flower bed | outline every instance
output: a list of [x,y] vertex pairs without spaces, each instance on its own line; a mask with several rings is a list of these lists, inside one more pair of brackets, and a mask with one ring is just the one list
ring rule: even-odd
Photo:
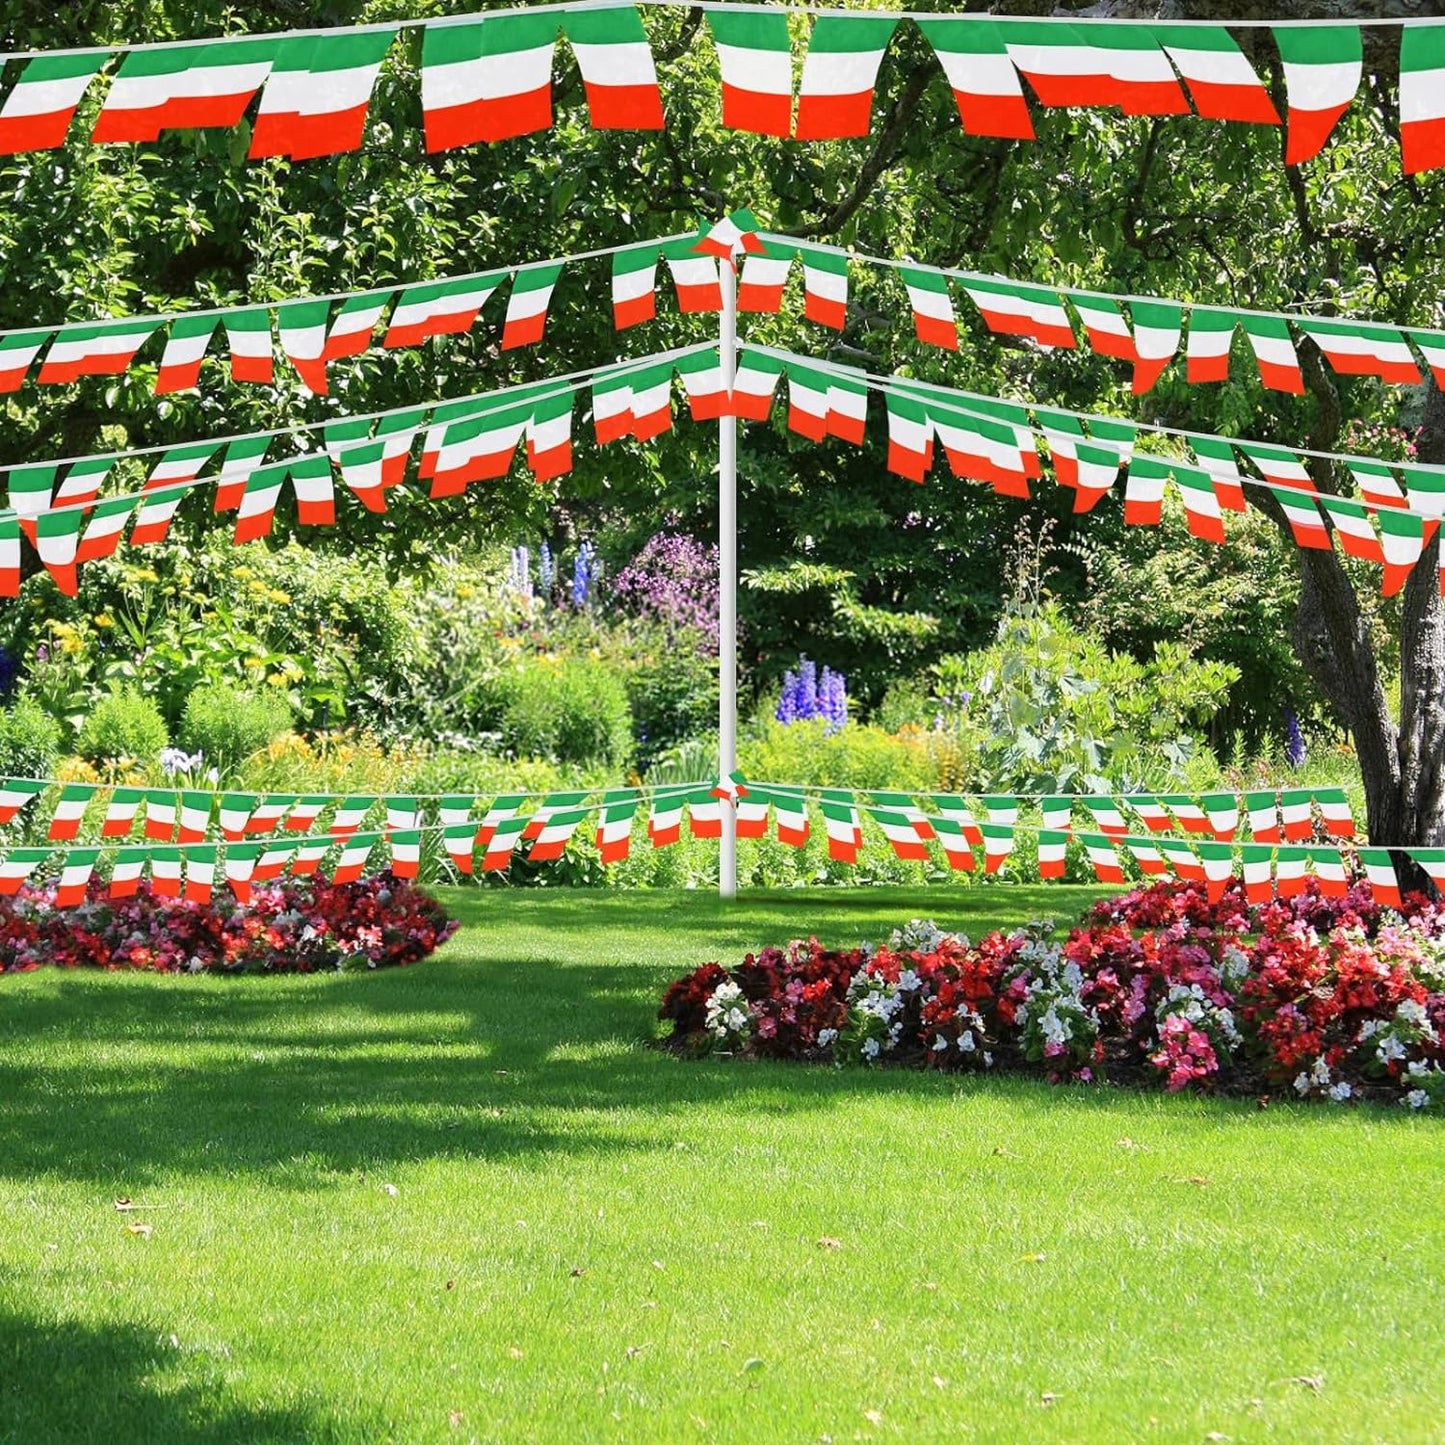
[[50,891],[24,889],[17,896],[0,898],[0,973],[31,970],[43,965],[180,972],[302,972],[351,967],[373,968],[414,963],[432,953],[458,927],[435,901],[409,883],[386,874],[335,886],[318,878],[290,879],[253,889],[252,902],[246,906],[219,897],[203,905],[157,894],[145,880],[131,896],[111,899],[103,882],[93,879],[83,903],[56,908]]
[[976,944],[917,920],[881,946],[833,952],[813,940],[763,950],[729,971],[712,962],[671,985],[658,1014],[675,1025],[671,1043],[678,1049],[877,1065],[891,1062],[956,1071],[1008,1068],[1040,1071],[1053,1080],[1112,1080],[1160,1087],[1265,1095],[1273,1089],[1304,1098],[1397,1100],[1414,1109],[1445,1106],[1445,909],[1413,894],[1398,913],[1380,909],[1365,887],[1328,899],[1312,886],[1298,896],[1251,908],[1237,882],[1214,904],[1194,885],[1169,880],[1097,904],[1062,943],[1051,940],[1051,923],[986,936]]

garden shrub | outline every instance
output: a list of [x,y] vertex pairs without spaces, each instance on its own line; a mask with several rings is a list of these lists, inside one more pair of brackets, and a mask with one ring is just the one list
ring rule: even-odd
[[873,725],[850,722],[834,732],[828,719],[817,718],[788,724],[768,720],[752,735],[739,742],[739,765],[745,775],[763,781],[833,787],[933,791],[938,783],[934,759],[918,737],[894,736]]
[[654,630],[637,638],[632,662],[625,670],[625,684],[635,730],[636,742],[635,755],[639,769],[644,772],[665,753],[695,736],[716,731],[718,716],[718,681],[716,660],[701,646],[701,634],[681,634],[670,644],[665,634]]
[[81,726],[76,749],[79,755],[94,764],[117,763],[127,759],[144,764],[155,762],[169,742],[168,730],[160,710],[152,700],[129,688],[104,694],[95,704]]
[[624,685],[608,666],[586,659],[541,659],[525,663],[500,676],[493,691],[502,743],[518,757],[550,758],[562,763],[598,763],[621,769],[632,750],[632,718]]
[[11,707],[0,712],[0,774],[10,777],[51,778],[60,747],[61,731],[59,725],[38,703],[23,697]]
[[230,776],[247,758],[290,730],[292,718],[289,703],[275,690],[262,691],[222,683],[201,685],[188,696],[182,717],[179,741],[184,749],[202,753],[207,763],[218,768],[223,775]]

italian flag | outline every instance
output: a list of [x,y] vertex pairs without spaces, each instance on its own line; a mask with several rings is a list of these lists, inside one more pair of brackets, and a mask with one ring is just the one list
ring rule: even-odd
[[607,865],[624,860],[629,855],[633,822],[640,805],[641,795],[636,789],[609,790],[603,794],[598,820],[595,842],[602,864]]
[[113,498],[98,502],[87,524],[77,550],[77,562],[91,561],[110,556],[114,553],[127,523],[135,511],[137,502],[131,498]]
[[8,850],[0,864],[0,895],[12,896],[18,893],[26,881],[39,865],[53,856],[51,850],[44,848],[13,848]]
[[1419,384],[1421,379],[1418,367],[1402,332],[1394,328],[1357,323],[1301,318],[1296,323],[1300,330],[1314,341],[1336,372],[1345,375],[1371,375],[1390,383],[1410,385]]
[[266,882],[279,876],[285,871],[298,850],[299,844],[294,840],[272,839],[263,844],[253,872],[253,881]]
[[461,795],[442,798],[436,811],[442,830],[443,846],[452,864],[464,875],[473,874],[473,855],[477,841],[478,825],[471,817],[473,798]]
[[353,151],[360,147],[370,97],[379,68],[397,33],[397,26],[376,30],[351,30],[281,41],[266,84],[252,134],[250,153],[252,159],[276,156],[304,159]]
[[1358,853],[1376,902],[1384,906],[1398,909],[1404,906],[1397,875],[1388,850],[1375,848],[1361,848]]
[[[328,796],[309,795],[296,798],[286,816],[283,825],[285,831],[294,832],[308,832],[313,828],[318,818],[331,800]],[[181,842],[187,841],[183,835]]]
[[1419,865],[1438,886],[1445,885],[1445,848],[1413,848],[1405,850],[1410,858]]
[[1027,102],[998,24],[970,18],[918,18],[915,22],[933,48],[948,79],[964,130],[970,134],[1029,140],[1035,136]]
[[1445,387],[1445,332],[1411,330],[1407,334],[1424,357],[1434,376],[1437,385]]
[[503,477],[508,473],[517,446],[526,432],[532,404],[525,395],[508,397],[485,412],[466,415],[433,427],[426,433],[419,476],[432,478],[431,494],[433,498],[462,494],[469,482]]
[[[331,873],[332,882],[338,884],[357,881],[362,875],[371,852],[381,839],[378,832],[354,833],[341,843],[339,855]],[[228,851],[228,865],[230,856]]]
[[297,372],[305,386],[314,394],[325,395],[328,391],[326,368],[328,331],[331,303],[327,300],[304,300],[284,303],[278,308],[278,324],[281,349]]
[[[569,388],[562,392],[537,398],[526,423],[526,461],[537,482],[552,480],[569,472],[572,466],[571,431],[573,416],[574,392]],[[655,425],[655,409],[647,418],[647,425]],[[644,406],[656,406],[653,401],[638,403]],[[670,379],[664,386],[670,396]],[[658,388],[654,382],[652,394],[656,395]]]
[[930,795],[930,801],[938,814],[944,818],[957,823],[972,846],[977,847],[982,846],[983,838],[972,809],[966,799],[959,795]]
[[1157,526],[1161,522],[1165,483],[1174,470],[1171,462],[1156,455],[1135,453],[1130,460],[1126,477],[1124,521],[1129,525]]
[[[331,847],[331,839],[309,837],[299,842],[290,870],[293,877],[314,876],[318,871],[322,860]],[[190,871],[189,865],[192,854],[187,852],[188,867],[187,882],[189,897]]]
[[1187,527],[1192,536],[1222,545],[1226,539],[1222,518],[1221,504],[1212,479],[1208,472],[1176,462],[1171,469],[1174,480],[1179,489],[1185,510]]
[[268,385],[274,382],[274,361],[271,314],[268,308],[256,307],[225,312],[224,325],[230,356],[231,375],[234,382],[255,382]]
[[144,835],[148,840],[169,842],[174,841],[177,827],[178,796],[174,793],[148,790],[145,801]]
[[656,274],[659,255],[657,246],[645,245],[615,251],[612,258],[612,296],[614,327],[619,330],[656,318]]
[[900,273],[909,297],[917,337],[921,342],[951,350],[959,350],[957,320],[946,276],[938,271],[913,267],[901,267]]
[[1197,847],[1203,867],[1207,889],[1207,901],[1216,902],[1222,898],[1227,885],[1233,875],[1234,850],[1228,843],[1214,842],[1201,842]]
[[1082,802],[1095,819],[1099,829],[1108,837],[1122,837],[1129,831],[1122,813],[1116,803],[1110,797],[1085,797]]
[[[927,847],[908,813],[887,808],[869,807],[866,811],[874,823],[880,828],[896,855],[902,860],[925,860],[929,857]],[[934,836],[930,827],[928,836]]]
[[1394,507],[1383,507],[1376,514],[1380,525],[1384,567],[1382,594],[1387,597],[1396,595],[1400,592],[1424,549],[1426,521],[1417,514]]
[[1142,395],[1151,389],[1178,352],[1182,329],[1182,307],[1176,302],[1134,300],[1129,303],[1129,313],[1133,328],[1134,366],[1132,389],[1136,395]]
[[735,825],[735,836],[740,839],[745,838],[758,839],[766,836],[768,818],[772,802],[772,796],[770,791],[751,785],[747,796],[738,798],[734,803]]
[[335,837],[344,838],[355,832],[359,827],[378,800],[375,796],[357,795],[349,795],[339,800],[329,828],[330,833]]
[[506,817],[499,820],[483,845],[484,851],[482,866],[484,872],[505,870],[511,863],[513,853],[527,825],[527,819],[520,817]]
[[803,263],[805,294],[804,313],[808,320],[842,331],[846,321],[848,290],[847,253],[802,244],[798,249]]
[[1059,878],[1065,875],[1067,841],[1072,811],[1072,799],[1065,797],[1045,797],[1040,800],[1042,827],[1037,837],[1037,853],[1040,876],[1046,878]]
[[1292,452],[1266,444],[1250,442],[1238,444],[1240,449],[1270,482],[1278,486],[1312,494],[1317,492],[1317,487],[1302,459]]
[[179,898],[182,894],[182,879],[183,855],[178,847],[160,847],[151,850],[150,855],[152,886],[156,894],[168,898]]
[[256,795],[228,793],[220,796],[218,803],[218,822],[224,839],[228,841],[239,841],[245,836],[247,825],[257,801]]
[[920,399],[891,387],[884,393],[888,430],[888,450],[886,463],[888,470],[920,484],[924,482],[933,460],[933,428],[928,409]]
[[1254,352],[1261,381],[1268,388],[1302,396],[1305,388],[1294,345],[1287,323],[1281,318],[1243,312],[1242,318],[1245,333]]
[[171,321],[154,388],[156,395],[169,394],[197,387],[202,363],[220,320],[216,315],[191,317],[179,316]]
[[[501,795],[495,798],[484,816],[478,828],[478,844],[485,849],[502,823],[517,818],[521,805],[527,801],[527,796],[523,794],[516,795]],[[526,820],[521,818],[520,823],[525,826]]]
[[976,866],[972,847],[961,824],[952,819],[939,817],[933,820],[936,836],[942,847],[949,867],[952,871],[974,872]]
[[1330,550],[1332,546],[1329,532],[1312,498],[1317,489],[1306,468],[1298,457],[1284,450],[1257,443],[1240,444],[1240,449],[1269,481],[1269,490],[1279,504],[1290,526],[1297,546],[1319,550]]
[[71,121],[88,86],[111,56],[103,54],[38,56],[28,62],[0,108],[0,155],[57,148],[64,144]]
[[834,367],[828,378],[826,429],[827,435],[861,446],[864,442],[868,402],[868,384],[865,374],[852,368]]
[[1282,832],[1285,839],[1293,842],[1312,838],[1314,828],[1312,814],[1313,794],[1306,790],[1283,790],[1281,797]]
[[1015,843],[1014,827],[1010,825],[985,822],[980,825],[985,851],[985,874],[991,876],[998,874],[1014,849]]
[[1288,101],[1286,165],[1297,165],[1314,157],[1323,147],[1339,119],[1354,100],[1362,75],[1362,48],[1360,30],[1356,25],[1275,27],[1273,32],[1284,70]]
[[537,343],[542,340],[550,299],[556,282],[562,270],[562,263],[545,263],[519,269],[515,274],[508,302],[500,348],[506,350]]
[[239,508],[249,477],[261,463],[273,439],[271,435],[247,438],[238,438],[227,445],[217,477],[213,509],[216,515]]
[[1117,850],[1111,841],[1103,833],[1081,832],[1078,837],[1085,849],[1098,880],[1104,883],[1123,884],[1124,877]]
[[331,526],[335,521],[334,490],[332,468],[329,456],[323,452],[312,452],[293,458],[288,467],[292,488],[296,499],[298,524],[305,526]]
[[1403,27],[1399,60],[1400,70],[1399,95],[1402,160],[1405,173],[1412,174],[1445,164],[1445,23],[1435,22],[1407,21]]
[[1299,547],[1317,550],[1332,550],[1330,535],[1313,500],[1295,489],[1271,485],[1268,489],[1280,506],[1291,528],[1295,542]]
[[722,825],[721,816],[721,803],[712,789],[704,787],[690,791],[687,796],[689,824],[691,836],[701,838],[716,838],[721,836]]
[[1182,840],[1177,840],[1161,835],[1156,841],[1159,849],[1170,869],[1182,880],[1203,883],[1206,877],[1204,868],[1190,844]]
[[10,332],[0,337],[0,394],[12,393],[20,389],[37,355],[54,333],[50,331]]
[[1159,25],[1152,28],[1157,39],[1185,81],[1197,113],[1204,118],[1278,125],[1279,117],[1262,82],[1226,28],[1200,25],[1180,26]]
[[529,862],[551,861],[561,856],[567,843],[580,826],[594,811],[586,806],[555,810],[547,818],[538,832],[528,855]]
[[55,507],[42,513],[36,518],[34,543],[40,560],[64,595],[75,597],[78,593],[78,579],[76,565],[81,532],[88,509],[82,505],[61,505],[62,499],[57,495]]
[[101,831],[102,838],[129,837],[136,814],[145,797],[144,790],[133,788],[116,788],[108,801]]
[[1216,793],[1202,796],[1199,800],[1207,819],[1209,828],[1216,840],[1231,841],[1235,836],[1239,821],[1238,797],[1231,793]]
[[618,5],[604,8],[563,12],[563,29],[581,70],[592,127],[599,129],[663,129],[665,122],[652,52],[637,8],[633,5]]
[[233,542],[237,546],[263,537],[270,533],[281,491],[290,469],[290,459],[259,466],[249,474],[237,514]]
[[743,347],[735,373],[731,404],[732,414],[740,418],[763,421],[770,415],[775,390],[783,371],[783,363],[776,358],[759,352],[752,348]]
[[0,596],[11,598],[18,596],[20,583],[20,535],[18,518],[0,512]]
[[78,835],[79,829],[88,807],[98,788],[89,784],[68,784],[63,787],[54,808],[47,838],[52,842],[74,840]]
[[[948,407],[931,399],[927,404],[927,413],[933,433],[943,445],[951,469],[956,476],[989,483],[999,495],[1027,498],[1030,471],[1016,428],[1004,420]],[[1031,439],[1027,450],[1033,451]]]
[[995,333],[1028,337],[1044,346],[1074,348],[1077,343],[1067,313],[1057,292],[1025,283],[971,277],[960,282],[980,310],[989,329]]
[[1069,25],[1023,21],[999,22],[1009,57],[1028,81],[1042,105],[1053,107],[1090,106],[1115,103],[1113,81],[1108,72],[1108,59],[1080,31]]
[[789,405],[787,422],[789,429],[816,442],[821,442],[828,434],[828,399],[830,374],[791,360],[787,364]]
[[108,892],[111,899],[132,896],[138,892],[138,886],[150,856],[148,849],[126,849],[113,862]]
[[788,16],[780,10],[754,7],[728,10],[709,10],[704,13],[715,45],[721,75],[723,124],[728,128],[785,138],[791,135],[793,72]]
[[96,848],[73,849],[66,855],[56,887],[54,903],[62,907],[78,905],[84,901],[87,888],[99,857],[100,850]]
[[789,846],[800,848],[806,844],[810,833],[810,822],[807,809],[807,800],[803,794],[787,790],[772,793],[775,823],[778,840]]
[[507,271],[453,278],[409,286],[403,290],[390,317],[382,345],[388,348],[417,346],[434,336],[464,333],[472,327],[483,305],[507,276]]
[[1318,502],[1334,525],[1346,555],[1382,565],[1385,560],[1383,548],[1370,520],[1370,510],[1363,504],[1352,499],[1321,495]]
[[1148,876],[1157,876],[1166,875],[1169,869],[1157,846],[1147,838],[1127,835],[1120,840],[1135,860],[1141,871]]
[[684,803],[691,789],[684,785],[656,789],[652,795],[649,809],[648,828],[650,842],[655,849],[679,842]]
[[664,244],[663,252],[674,286],[680,311],[685,314],[718,312],[723,308],[718,266],[715,258],[698,254],[693,238],[684,238]]
[[1065,467],[1064,484],[1076,487],[1074,510],[1077,514],[1087,512],[1115,486],[1120,468],[1132,458],[1136,430],[1133,424],[1094,417],[1089,418],[1089,437],[1082,440],[1082,429],[1077,419],[1064,413],[1051,414],[1057,417],[1058,430],[1045,430],[1057,475],[1061,461]]
[[1239,849],[1242,861],[1243,882],[1247,901],[1251,904],[1257,905],[1269,902],[1273,895],[1273,853],[1270,847],[1244,843]]
[[1111,297],[1072,292],[1064,292],[1082,322],[1091,348],[1100,355],[1136,362],[1138,358],[1131,332],[1119,301]]
[[[1190,107],[1169,60],[1161,48],[1153,28],[1149,25],[1115,24],[1091,27],[1083,33],[1101,61],[1112,84],[1107,102],[1119,106],[1126,115],[1167,115],[1188,114]],[[1089,103],[1106,103],[1100,98]]]
[[750,210],[741,207],[713,224],[701,223],[693,248],[704,254],[731,261],[740,252],[755,254],[765,251],[765,243],[758,234],[759,226],[756,218]]
[[830,859],[850,864],[855,863],[862,845],[862,834],[860,816],[853,794],[845,790],[825,789],[821,793],[820,804],[824,819]]
[[1276,852],[1276,888],[1280,897],[1296,896],[1304,892],[1307,854],[1303,847],[1279,847]]
[[154,141],[164,129],[234,127],[269,74],[278,42],[264,38],[242,38],[198,45],[186,44],[128,51],[111,84],[91,137],[96,143]]
[[817,13],[802,73],[795,133],[798,140],[816,140],[868,135],[870,125],[872,102],[879,67],[898,20],[855,12]]
[[797,252],[794,247],[768,239],[761,241],[759,250],[745,257],[739,279],[737,302],[739,312],[774,314],[781,309],[785,287]]
[[1247,508],[1237,460],[1231,445],[1226,439],[1214,437],[1190,437],[1191,448],[1202,469],[1209,475],[1222,509],[1243,513]]
[[[367,421],[336,424],[325,429],[326,446],[346,485],[370,512],[386,512],[385,490],[403,481],[416,435],[426,417],[425,408],[380,419],[373,426]],[[346,429],[356,428],[347,435]]]
[[695,422],[716,419],[726,413],[728,397],[724,389],[718,352],[715,347],[675,359],[675,367],[687,393],[691,417]]
[[1354,822],[1344,790],[1339,788],[1317,790],[1314,795],[1314,801],[1318,806],[1327,831],[1331,836],[1349,838],[1356,836]]
[[138,318],[62,327],[56,334],[47,351],[38,375],[39,384],[65,384],[84,376],[121,374],[128,368],[138,351],[161,326],[160,318]]
[[1136,813],[1144,820],[1144,826],[1152,833],[1167,833],[1174,825],[1174,820],[1159,799],[1148,793],[1131,793],[1122,799]]
[[1157,801],[1166,806],[1172,811],[1179,826],[1189,833],[1202,836],[1212,834],[1212,829],[1209,820],[1195,799],[1187,795],[1160,795]]
[[203,905],[211,901],[214,883],[218,849],[216,844],[201,844],[187,849],[184,855],[185,867],[185,880],[184,897],[187,902]]
[[597,441],[601,444],[629,436],[645,441],[670,429],[672,424],[671,393],[673,368],[670,361],[624,372],[594,377],[592,384],[594,423]]
[[140,545],[164,541],[174,514],[181,501],[189,494],[198,475],[217,450],[214,443],[188,443],[167,449],[153,466],[144,491],[130,539],[133,544]]
[[557,814],[574,810],[584,803],[587,796],[586,791],[571,791],[547,794],[526,821],[523,837],[530,840],[539,838],[550,819]]
[[1235,330],[1241,319],[1236,313],[1205,307],[1193,307],[1190,312],[1186,355],[1188,383],[1228,381],[1230,355]]
[[553,121],[551,101],[552,73],[558,22],[557,12],[517,10],[459,24],[432,23],[423,32],[421,82],[424,129],[427,151],[435,153],[479,142],[491,142],[549,129]]
[[1445,469],[1425,466],[1402,466],[1399,470],[1404,482],[1410,508],[1426,519],[1439,519],[1445,516]]
[[353,294],[344,298],[330,322],[326,338],[325,357],[327,361],[359,355],[370,346],[373,333],[382,313],[398,294],[394,289]]
[[1338,849],[1313,846],[1306,849],[1308,859],[1313,867],[1321,893],[1328,897],[1344,897],[1348,892],[1348,877],[1343,857]]

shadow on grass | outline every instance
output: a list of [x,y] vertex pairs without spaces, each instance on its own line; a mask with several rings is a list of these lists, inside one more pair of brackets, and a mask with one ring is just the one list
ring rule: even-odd
[[[722,910],[715,897],[638,899],[637,895],[455,894],[446,899],[467,925],[445,954],[416,968],[353,978],[179,980],[43,974],[4,997],[0,1021],[0,1177],[81,1179],[129,1193],[170,1172],[256,1171],[277,1187],[312,1187],[318,1179],[398,1161],[445,1157],[522,1160],[563,1152],[665,1149],[690,1113],[721,1104],[738,1115],[846,1108],[849,1100],[886,1096],[905,1101],[971,1096],[1016,1101],[1034,1117],[1118,1109],[1167,1110],[1176,1130],[1310,1127],[1318,1111],[1284,1109],[1259,1117],[1249,1101],[1171,1100],[1015,1078],[942,1076],[918,1071],[845,1071],[797,1065],[683,1060],[646,1048],[665,981],[711,957],[734,958],[743,946],[788,936],[778,921],[809,898],[771,895]],[[843,943],[848,920],[907,917],[911,898],[894,890],[886,898],[844,893],[809,913],[828,943]],[[1008,890],[1026,908],[1047,890]],[[1404,1117],[1397,1111],[1370,1110],[1376,1123]]]
[[57,1441],[158,1442],[168,1445],[249,1445],[264,1440],[327,1442],[348,1438],[327,1418],[300,1407],[270,1409],[241,1405],[229,1398],[218,1363],[184,1354],[165,1335],[133,1324],[86,1324],[71,1320],[37,1319],[5,1309],[0,1312],[0,1441],[5,1445],[30,1445]]

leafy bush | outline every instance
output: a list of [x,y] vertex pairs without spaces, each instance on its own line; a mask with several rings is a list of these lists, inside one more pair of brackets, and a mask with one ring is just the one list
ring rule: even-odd
[[548,758],[564,763],[599,763],[621,768],[632,751],[632,718],[624,685],[610,668],[586,659],[539,659],[526,663],[501,676],[494,689],[497,722],[505,746],[517,756]]
[[147,697],[131,689],[123,689],[103,695],[96,703],[80,728],[76,752],[91,763],[118,762],[127,759],[142,763],[154,762],[170,741],[165,721],[157,705]]
[[850,722],[834,732],[828,719],[818,718],[788,725],[773,721],[764,722],[759,733],[739,743],[739,766],[746,775],[762,781],[885,790],[933,790],[938,786],[936,764],[920,737],[894,736],[875,726]]
[[636,735],[636,761],[644,772],[664,753],[689,739],[716,729],[718,718],[718,680],[716,662],[703,645],[701,635],[679,634],[671,644],[660,630],[654,630],[639,637],[630,664],[623,672]]
[[639,618],[660,625],[671,638],[693,642],[716,654],[717,642],[718,550],[684,534],[660,533],[650,539],[634,559],[619,572],[612,585],[612,596],[622,607]]
[[60,747],[61,731],[59,724],[35,701],[23,698],[11,708],[0,712],[0,774],[10,777],[46,778],[51,776]]
[[180,744],[187,749],[199,752],[224,775],[232,774],[248,757],[290,730],[292,712],[286,699],[275,690],[261,691],[220,684],[201,684],[187,699],[180,727]]

